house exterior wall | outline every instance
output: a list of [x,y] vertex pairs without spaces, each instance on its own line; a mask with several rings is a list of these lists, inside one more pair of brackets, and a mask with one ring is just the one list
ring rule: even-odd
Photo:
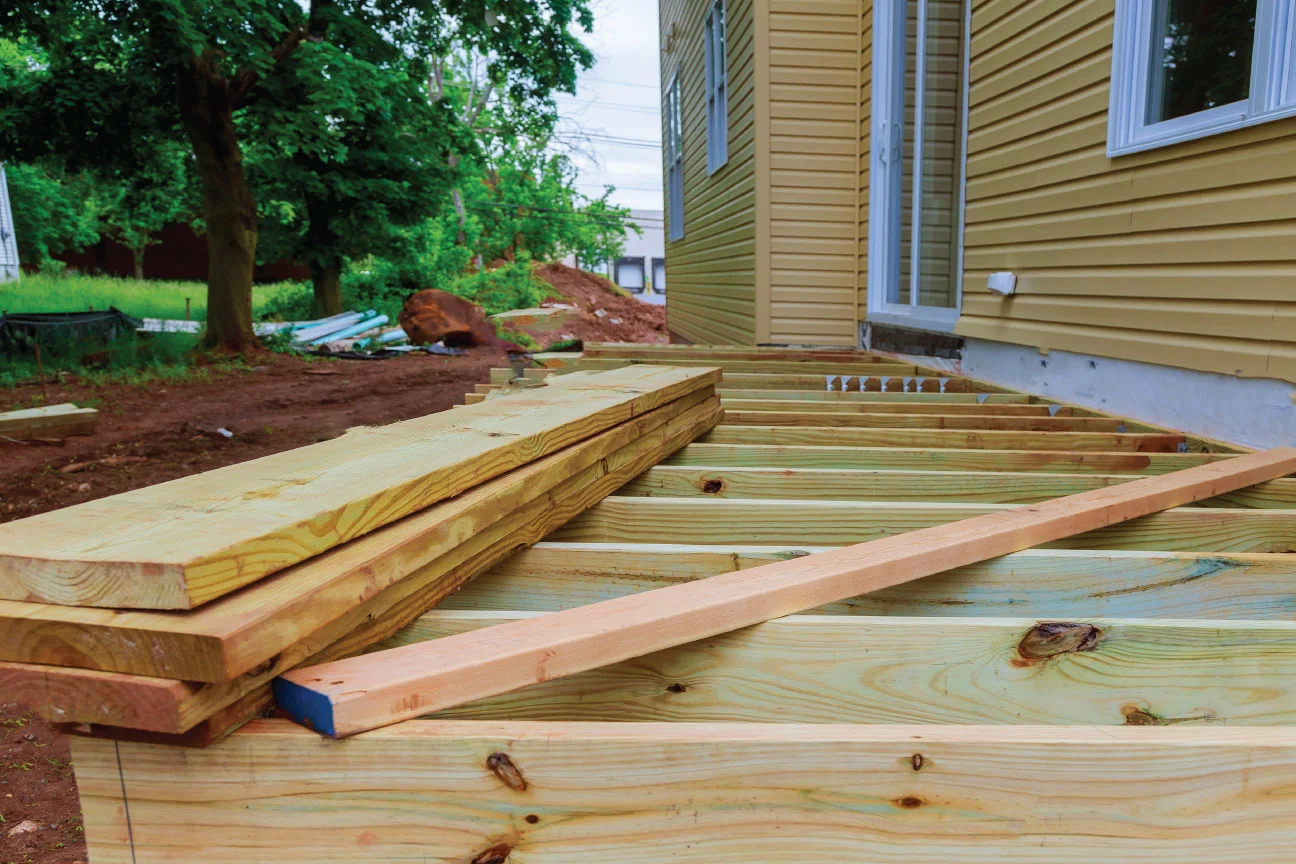
[[705,80],[703,57],[703,18],[711,6],[710,0],[664,0],[659,4],[662,41],[662,87],[668,88],[675,75],[679,74],[684,162],[684,237],[666,244],[669,293],[668,328],[677,336],[694,343],[749,345],[757,342],[756,263],[756,183],[755,4],[767,0],[727,0],[728,162],[714,174],[707,175]]
[[[1279,121],[1109,160],[1106,147],[1115,1],[1087,0],[1060,7],[1051,0],[973,0],[963,314],[955,330],[959,335],[1226,374],[1296,382],[1296,120]],[[988,273],[1008,269],[1018,275],[1017,296],[1003,298],[986,291]]]
[[862,278],[860,249],[867,216],[867,149],[868,120],[861,100],[866,88],[865,28],[871,21],[871,0],[769,0],[768,169],[762,178],[768,185],[768,268],[769,342],[795,344],[856,345],[856,311]]

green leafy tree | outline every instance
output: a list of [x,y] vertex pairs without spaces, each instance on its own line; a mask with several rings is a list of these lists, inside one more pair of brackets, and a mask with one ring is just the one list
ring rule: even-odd
[[48,162],[41,164],[5,164],[5,171],[20,260],[28,263],[39,264],[49,260],[55,254],[68,251],[79,251],[99,241],[95,183],[86,175],[71,175],[59,166]]
[[[245,166],[246,133],[288,147],[296,135],[304,149],[320,151],[319,139],[303,129],[302,117],[339,104],[319,95],[337,93],[336,77],[365,74],[383,53],[413,81],[431,79],[429,57],[446,56],[456,44],[489,59],[490,81],[519,97],[574,88],[577,66],[590,56],[572,31],[576,25],[589,32],[593,21],[585,0],[310,0],[309,6],[294,0],[28,0],[0,7],[0,30],[13,40],[34,46],[39,61],[6,71],[0,81],[0,157],[23,159],[60,153],[74,169],[82,165],[131,172],[152,154],[156,140],[184,138],[191,148],[203,189],[202,206],[211,262],[208,277],[208,344],[240,351],[253,345],[251,290],[258,235],[258,208]],[[406,106],[368,105],[370,122],[405,116]],[[280,109],[245,124],[242,117],[261,100]],[[450,170],[449,166],[427,165],[426,171]],[[403,134],[399,121],[387,134]]]
[[630,210],[610,203],[611,188],[598,198],[589,198],[576,190],[577,171],[566,156],[548,151],[542,144],[525,148],[499,147],[478,182],[467,184],[467,209],[479,219],[482,226],[477,248],[488,262],[501,259],[511,261],[520,259],[555,260],[572,253],[581,261],[611,260],[623,254],[626,231],[640,231],[630,219]]
[[169,224],[193,221],[198,215],[200,194],[197,188],[191,157],[186,148],[171,142],[163,142],[156,149],[157,157],[142,163],[133,174],[118,173],[98,178],[96,182],[99,232],[125,246],[132,254],[135,279],[144,279],[144,257],[147,247],[159,242],[158,233]]

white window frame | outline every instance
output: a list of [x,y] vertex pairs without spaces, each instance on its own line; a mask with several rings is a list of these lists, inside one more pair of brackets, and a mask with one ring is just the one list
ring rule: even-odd
[[[874,7],[873,75],[869,188],[869,236],[867,288],[867,318],[868,322],[946,333],[953,331],[961,313],[967,164],[968,94],[972,2],[964,2],[962,86],[962,133],[960,155],[961,168],[956,209],[958,244],[955,264],[954,305],[948,308],[921,305],[921,177],[923,135],[915,136],[913,159],[914,170],[911,227],[910,301],[906,303],[889,300],[890,287],[899,285],[903,218],[902,207],[904,131],[906,120],[921,130],[919,119],[925,116],[927,94],[925,89],[926,51],[917,51],[915,74],[915,103],[912,117],[904,117],[906,46],[906,0],[876,0]],[[928,0],[918,0],[918,29],[914,45],[926,45]]]
[[1115,157],[1175,144],[1296,115],[1296,58],[1292,57],[1296,42],[1296,0],[1257,0],[1256,42],[1253,51],[1250,96],[1245,100],[1157,123],[1146,123],[1155,18],[1162,5],[1156,0],[1117,0],[1109,114],[1108,157]]
[[667,213],[669,230],[668,237],[671,241],[682,239],[684,235],[684,207],[682,115],[679,79],[677,74],[671,78],[666,90],[664,118],[665,124],[666,190],[668,209]]
[[704,20],[703,36],[707,110],[707,170],[709,175],[715,173],[727,164],[728,111],[727,92],[727,39],[725,9],[725,0],[714,0]]

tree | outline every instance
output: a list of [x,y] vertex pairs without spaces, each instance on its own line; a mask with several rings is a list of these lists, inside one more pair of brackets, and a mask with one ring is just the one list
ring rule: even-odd
[[5,169],[20,261],[38,264],[48,261],[53,254],[68,251],[78,251],[97,242],[99,238],[94,184],[87,175],[70,175],[56,164],[47,162],[43,164],[6,164]]
[[523,146],[516,142],[494,148],[478,182],[466,184],[466,208],[481,221],[478,249],[487,261],[520,259],[553,260],[572,254],[582,261],[605,261],[621,256],[627,231],[640,232],[630,219],[630,210],[609,203],[610,188],[599,198],[589,198],[576,190],[577,171],[566,156],[548,151],[546,142]]
[[[354,75],[383,50],[413,81],[429,80],[428,56],[445,56],[455,44],[490,58],[491,80],[519,96],[574,88],[577,64],[589,62],[589,54],[571,31],[574,24],[589,32],[593,21],[585,0],[311,0],[308,7],[294,0],[28,0],[0,8],[0,28],[13,39],[36,45],[41,61],[4,75],[0,83],[0,158],[31,158],[57,152],[76,164],[135,168],[157,139],[187,138],[203,186],[202,207],[209,249],[207,344],[240,351],[256,344],[251,318],[251,291],[258,236],[258,210],[245,167],[242,116],[261,99],[278,106],[280,114],[267,113],[259,127],[266,140],[289,139],[301,130],[301,117],[319,112],[313,98],[338,86],[330,76]],[[382,103],[370,106],[370,121],[405,113]],[[319,73],[312,81],[295,63],[312,48],[319,54],[304,64]],[[304,85],[308,88],[296,103],[284,97]],[[325,64],[346,56],[363,62]],[[319,215],[331,224],[336,212]]]
[[103,235],[115,240],[131,251],[135,279],[144,279],[144,256],[146,248],[159,242],[156,234],[169,224],[189,221],[198,215],[199,203],[191,157],[185,148],[171,142],[163,142],[156,149],[156,156],[138,167],[138,172],[130,175],[115,174],[97,178],[99,231]]
[[[288,85],[262,100],[249,111],[249,180],[259,196],[266,243],[262,259],[291,258],[309,264],[314,282],[314,314],[324,316],[342,312],[341,275],[346,262],[366,256],[398,254],[404,229],[424,220],[445,203],[450,174],[445,167],[457,129],[451,116],[427,104],[421,82],[408,77],[380,43],[364,60],[328,45],[306,46],[294,60]],[[292,115],[291,105],[309,98],[318,110],[295,116],[290,135],[283,132],[281,118]]]

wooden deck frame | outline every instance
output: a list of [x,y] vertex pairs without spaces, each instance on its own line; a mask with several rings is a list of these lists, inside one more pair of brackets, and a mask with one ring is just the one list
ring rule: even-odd
[[[823,607],[813,613],[669,650],[674,653],[460,708],[466,719],[422,718],[334,743],[282,720],[260,720],[182,761],[159,744],[76,739],[74,750],[93,864],[139,864],[199,857],[214,864],[421,860],[478,864],[684,861],[695,864],[874,861],[883,864],[1082,862],[1163,858],[1194,864],[1296,861],[1296,732],[1284,712],[1287,645],[1264,640],[1289,628],[1296,606],[1296,555],[1257,551],[1296,541],[1289,480],[1278,481],[1145,519],[1107,538],[1134,549],[1032,549]],[[396,642],[593,602],[800,556],[859,536],[813,514],[857,515],[860,529],[1041,499],[1052,490],[1091,488],[1229,459],[1239,449],[1132,422],[1127,434],[970,431],[935,448],[926,434],[951,430],[723,426],[627,485],[601,510],[498,564],[392,639]],[[947,375],[944,392],[827,391],[822,374],[727,371],[718,391],[725,401],[810,402],[795,412],[1002,416],[1106,417]],[[781,522],[751,521],[745,542],[714,528],[736,514],[781,511]],[[665,346],[650,350],[652,363],[684,356]],[[545,360],[566,371],[583,365],[569,355]],[[833,657],[811,673],[799,657]],[[987,640],[982,650],[967,647],[971,632]],[[999,415],[992,405],[1036,409]],[[922,411],[870,409],[880,406],[922,406]],[[906,647],[887,668],[888,648]]]

